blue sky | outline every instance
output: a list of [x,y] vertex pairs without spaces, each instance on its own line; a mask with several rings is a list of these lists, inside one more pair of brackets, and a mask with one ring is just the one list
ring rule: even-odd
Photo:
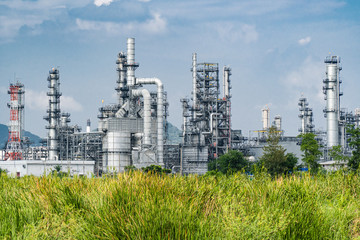
[[8,124],[9,114],[6,104],[9,100],[7,93],[8,84],[14,81],[14,76],[24,83],[26,88],[25,129],[46,137],[44,117],[48,101],[46,95],[48,69],[59,66],[62,93],[61,104],[63,110],[71,113],[72,123],[85,127],[87,118],[92,119],[93,129],[97,126],[97,114],[103,98],[106,104],[116,102],[115,88],[117,76],[115,63],[118,52],[126,50],[126,37],[136,37],[136,61],[141,64],[135,75],[141,77],[158,77],[163,81],[170,105],[170,122],[181,127],[181,113],[180,98],[191,95],[191,61],[193,52],[197,52],[199,61],[218,62],[220,66],[229,65],[232,69],[233,129],[242,129],[245,136],[252,130],[261,129],[261,108],[267,104],[270,109],[270,119],[281,114],[286,135],[296,135],[300,125],[297,102],[302,93],[313,107],[316,128],[326,129],[322,110],[326,106],[321,89],[325,70],[324,58],[330,53],[341,57],[343,69],[341,73],[343,97],[341,105],[351,111],[360,106],[360,82],[358,77],[360,45],[360,2],[339,0],[235,0],[223,1],[219,0],[177,1],[153,0],[27,0],[0,0],[0,123]]

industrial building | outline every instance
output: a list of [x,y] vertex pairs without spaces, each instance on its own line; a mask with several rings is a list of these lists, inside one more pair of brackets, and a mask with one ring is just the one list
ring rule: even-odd
[[[282,126],[282,119],[280,115],[275,115],[274,120],[270,122],[270,110],[267,105],[261,110],[262,126],[261,130],[254,130],[249,137],[243,137],[241,130],[231,129],[231,68],[227,66],[220,67],[218,63],[198,62],[197,54],[193,53],[189,78],[192,85],[191,99],[187,98],[180,99],[183,111],[182,115],[181,144],[174,144],[167,141],[167,128],[168,104],[167,97],[162,81],[155,77],[138,77],[135,73],[140,64],[135,61],[135,38],[128,38],[126,52],[118,53],[116,63],[118,78],[114,82],[118,101],[114,104],[99,107],[97,130],[91,130],[91,123],[88,119],[85,132],[77,125],[71,125],[70,114],[61,111],[60,73],[58,68],[50,69],[48,77],[48,95],[49,103],[46,116],[48,135],[42,146],[26,146],[23,134],[24,85],[18,82],[9,86],[10,101],[8,105],[10,110],[9,137],[5,148],[1,155],[0,167],[16,176],[31,175],[39,175],[53,171],[56,166],[73,175],[101,176],[105,173],[111,174],[124,171],[129,167],[142,168],[151,165],[159,165],[181,174],[205,174],[208,169],[208,162],[217,158],[232,148],[241,151],[250,159],[256,161],[262,156],[269,128],[274,125],[280,134],[280,145],[301,159],[300,140],[297,136],[286,136]],[[316,131],[312,112],[306,97],[299,98],[299,133],[315,133],[324,153],[322,161],[324,166],[329,166],[331,160],[326,152],[334,146],[341,145],[345,153],[350,153],[345,125],[354,124],[360,127],[360,110],[356,109],[354,114],[340,107],[341,85],[340,74],[341,66],[339,56],[328,56],[325,60],[326,68],[323,91],[325,95],[326,105],[324,112],[327,122],[327,132]],[[147,85],[154,85],[157,91],[149,91]]]

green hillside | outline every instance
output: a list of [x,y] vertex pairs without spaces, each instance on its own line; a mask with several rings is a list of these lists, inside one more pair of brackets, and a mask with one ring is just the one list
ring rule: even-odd
[[182,132],[177,127],[173,125],[169,122],[167,122],[168,129],[167,140],[168,138],[168,143],[173,144],[177,144],[181,143],[181,139],[180,135]]
[[[6,125],[2,124],[0,124],[0,149],[2,149],[4,148],[6,143],[8,139],[8,128]],[[24,135],[29,138],[29,139],[32,144],[30,145],[39,145],[40,143],[41,138],[40,137],[36,135],[31,133],[31,132],[26,131],[25,130]]]

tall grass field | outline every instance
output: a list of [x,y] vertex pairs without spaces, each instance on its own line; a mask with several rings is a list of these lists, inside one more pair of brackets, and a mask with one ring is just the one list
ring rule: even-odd
[[358,175],[339,172],[313,176],[306,174],[272,179],[264,173],[260,173],[251,178],[243,173],[229,176],[180,176],[147,174],[140,172],[130,172],[107,178],[62,178],[54,176],[13,178],[5,176],[0,177],[0,239],[360,239],[360,179]]

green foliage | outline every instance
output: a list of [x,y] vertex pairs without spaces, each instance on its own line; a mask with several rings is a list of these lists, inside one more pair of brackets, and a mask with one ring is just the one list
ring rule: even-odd
[[338,146],[333,146],[329,151],[329,155],[333,160],[337,162],[341,162],[348,161],[349,159],[349,157],[345,155],[344,156],[343,150],[341,145],[336,145]]
[[233,173],[243,170],[249,171],[249,164],[250,164],[248,160],[244,158],[243,154],[241,152],[234,150],[230,150],[229,152],[210,162],[208,167],[210,171],[216,171],[220,172],[224,174]]
[[7,174],[7,170],[5,169],[0,168],[0,177],[2,175],[6,175]]
[[286,169],[289,171],[291,171],[295,169],[298,162],[298,157],[293,153],[288,153],[284,156],[286,156]]
[[305,133],[297,136],[301,138],[301,146],[300,148],[303,153],[303,157],[302,161],[306,164],[310,171],[314,173],[318,172],[320,165],[318,161],[321,155],[322,157],[322,153],[319,149],[320,147],[318,143],[315,138],[317,136],[313,133]]
[[349,133],[350,134],[349,145],[353,150],[352,152],[352,156],[350,158],[348,162],[348,166],[350,170],[355,171],[359,169],[360,161],[360,128],[356,127],[353,125],[347,127],[347,133]]
[[144,168],[141,169],[146,173],[150,173],[163,174],[167,174],[171,173],[171,170],[169,169],[162,168],[161,166],[157,165],[152,165],[148,166]]
[[191,175],[184,177],[169,175],[146,174],[140,171],[119,174],[114,178],[60,178],[51,176],[14,178],[5,176],[0,177],[0,239],[357,239],[360,235],[360,178],[359,174],[343,174],[341,171],[325,175],[311,175],[304,173],[287,177],[270,178],[268,174],[260,172],[253,177],[238,173],[230,175],[200,176]]
[[61,177],[65,177],[69,176],[69,173],[63,172],[61,171],[62,167],[61,165],[56,165],[55,167],[54,165],[54,170],[52,170],[51,174],[54,176]]
[[125,168],[124,168],[126,172],[130,172],[135,171],[138,169],[136,167],[132,165],[127,165],[129,166],[125,166]]
[[273,176],[284,174],[288,173],[288,172],[293,170],[297,163],[297,159],[295,155],[291,153],[285,154],[286,149],[280,145],[279,146],[280,134],[278,130],[273,125],[268,131],[267,145],[263,149],[263,154],[260,160],[261,165],[266,168],[269,173]]

